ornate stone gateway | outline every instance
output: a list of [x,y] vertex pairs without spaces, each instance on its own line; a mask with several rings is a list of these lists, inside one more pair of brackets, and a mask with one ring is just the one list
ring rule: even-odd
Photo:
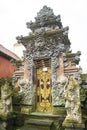
[[[60,15],[56,16],[54,14],[52,9],[46,6],[44,6],[40,11],[35,18],[35,22],[31,22],[27,23],[27,27],[33,31],[27,36],[23,37],[17,37],[18,41],[18,42],[22,42],[26,49],[24,53],[24,58],[25,58],[27,62],[26,66],[27,72],[28,73],[27,80],[29,83],[24,87],[23,88],[24,95],[22,104],[24,105],[28,105],[30,110],[31,109],[35,111],[46,112],[51,112],[56,114],[60,114],[59,108],[65,106],[64,92],[65,84],[65,80],[64,76],[68,76],[71,73],[75,75],[78,75],[78,68],[77,70],[76,65],[78,62],[79,58],[79,53],[73,54],[69,52],[70,44],[71,44],[68,38],[68,27],[64,28],[63,27],[61,21]],[[58,110],[58,111],[55,110],[59,109]]]
[[[54,14],[52,9],[46,6],[44,6],[37,14],[36,18],[35,16],[35,20],[33,23],[32,21],[27,23],[27,27],[32,30],[31,31],[28,36],[25,36],[17,37],[18,41],[19,42],[23,43],[24,47],[25,45],[26,50],[24,53],[24,58],[26,62],[26,65],[24,66],[24,78],[21,80],[23,81],[21,84],[23,92],[23,98],[21,104],[21,111],[26,114],[39,113],[45,114],[47,116],[48,113],[55,117],[55,115],[62,117],[66,114],[65,108],[66,100],[64,96],[66,91],[67,85],[69,82],[69,78],[71,74],[75,80],[76,79],[78,84],[79,82],[80,80],[81,82],[79,70],[76,65],[79,64],[79,58],[80,54],[79,50],[77,53],[72,53],[72,51],[70,51],[70,45],[71,45],[70,41],[68,37],[68,32],[69,28],[67,27],[64,28],[61,21],[60,15],[56,16]],[[81,115],[80,110],[78,113],[80,115],[77,117],[81,117]],[[80,100],[78,97],[79,101],[79,109],[80,107]],[[78,96],[81,92],[77,91]],[[72,102],[72,95],[70,98]],[[75,112],[74,116],[76,120]],[[26,74],[25,73],[27,72],[27,76],[25,76]],[[79,91],[79,85],[78,85],[78,89]],[[79,123],[78,121],[77,119],[77,123]],[[75,90],[76,92],[76,87]],[[71,108],[72,110],[72,105]]]

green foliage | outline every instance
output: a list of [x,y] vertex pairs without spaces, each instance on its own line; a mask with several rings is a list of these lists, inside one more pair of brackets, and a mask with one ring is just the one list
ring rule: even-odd
[[12,86],[12,78],[6,77],[8,78],[1,78],[0,81],[0,86],[4,85],[5,84],[9,84],[7,85]]
[[56,130],[64,130],[64,128],[62,126],[62,121],[58,120],[60,121],[55,122],[54,124],[56,128]]
[[81,89],[80,93],[81,105],[83,108],[87,108],[87,90],[85,89]]
[[20,95],[16,92],[17,93],[13,92],[13,104],[16,104],[14,103],[18,104],[17,103],[20,104],[22,99],[22,95]]
[[23,60],[19,59],[20,60],[11,59],[11,61],[10,62],[18,68],[21,66],[22,66],[22,64]]
[[82,81],[86,81],[87,79],[87,74],[81,74],[81,77]]

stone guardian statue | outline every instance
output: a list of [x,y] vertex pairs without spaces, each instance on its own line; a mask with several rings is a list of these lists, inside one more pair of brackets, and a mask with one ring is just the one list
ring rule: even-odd
[[65,95],[64,93],[65,101],[65,106],[67,113],[67,117],[66,115],[65,121],[71,121],[72,122],[73,121],[79,123],[83,122],[82,121],[81,115],[80,100],[80,87],[78,82],[74,77],[73,75],[70,75],[68,81],[68,83],[65,89]]

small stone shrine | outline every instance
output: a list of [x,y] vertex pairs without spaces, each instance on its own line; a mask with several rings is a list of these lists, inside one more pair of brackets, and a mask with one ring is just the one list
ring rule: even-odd
[[[27,23],[26,22],[27,28],[31,29],[31,31],[28,36],[18,36],[17,38],[18,42],[23,44],[25,46],[26,50],[25,52],[24,50],[24,72],[22,76],[23,77],[18,77],[18,86],[20,87],[20,91],[18,92],[22,95],[21,106],[21,113],[22,113],[29,116],[26,122],[26,123],[30,129],[32,126],[35,130],[36,126],[38,126],[38,130],[41,128],[41,130],[59,130],[60,125],[59,121],[61,120],[61,125],[68,130],[82,130],[84,126],[82,120],[81,106],[80,99],[80,85],[81,81],[79,68],[76,66],[79,64],[80,58],[79,58],[81,54],[79,50],[77,53],[73,53],[70,49],[70,45],[71,45],[70,41],[68,37],[68,33],[69,27],[63,27],[60,15],[56,16],[54,14],[52,9],[46,6],[44,6],[37,14],[37,15],[34,22],[31,21]],[[34,127],[35,124],[35,129]]]

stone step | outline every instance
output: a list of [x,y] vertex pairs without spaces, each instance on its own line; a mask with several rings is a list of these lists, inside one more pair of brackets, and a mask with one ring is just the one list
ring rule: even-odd
[[29,119],[25,121],[25,125],[28,127],[30,128],[28,129],[31,129],[34,130],[32,129],[37,130],[51,130],[51,129],[53,122],[52,120],[48,120],[36,119]]
[[45,120],[37,119],[28,119],[30,120],[26,120],[25,123],[27,124],[31,124],[40,125],[51,126],[53,122],[54,121],[49,120]]

